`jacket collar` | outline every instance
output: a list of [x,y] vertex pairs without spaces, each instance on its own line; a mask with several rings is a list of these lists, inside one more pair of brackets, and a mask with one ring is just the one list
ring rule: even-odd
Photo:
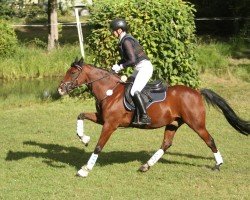
[[122,32],[119,37],[119,41],[121,41],[124,37],[126,34],[126,32]]

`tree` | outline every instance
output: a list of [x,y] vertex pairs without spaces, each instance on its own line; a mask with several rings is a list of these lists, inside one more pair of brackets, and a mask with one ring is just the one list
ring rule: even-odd
[[48,3],[48,22],[49,26],[48,31],[48,51],[50,51],[56,47],[57,45],[58,47],[58,34],[57,17],[57,0],[49,0]]

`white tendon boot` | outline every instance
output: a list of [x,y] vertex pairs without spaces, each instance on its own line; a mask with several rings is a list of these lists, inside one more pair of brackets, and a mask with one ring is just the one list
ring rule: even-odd
[[77,172],[77,176],[85,178],[87,177],[90,170],[88,170],[86,166],[84,166]]
[[84,127],[83,120],[77,120],[77,135],[81,141],[85,146],[87,146],[90,140],[90,136],[85,135],[84,132]]
[[148,163],[146,163],[139,168],[139,171],[144,172],[148,171],[150,167],[151,167],[157,163],[160,158],[164,155],[164,151],[161,149],[159,149],[147,162]]
[[98,156],[98,154],[95,154],[93,152],[87,163],[87,165],[82,167],[77,173],[78,176],[85,178],[89,175],[88,174],[93,168],[97,160]]
[[160,149],[148,160],[147,164],[151,167],[152,166],[163,156],[164,152],[162,149]]
[[222,164],[223,164],[223,160],[221,155],[219,151],[216,152],[218,153],[214,153],[214,156],[216,161],[216,165],[218,165],[218,166]]
[[214,167],[213,166],[212,170],[216,170],[219,171],[220,170],[220,166],[223,164],[223,160],[221,155],[219,151],[216,152],[218,153],[214,153],[214,155],[216,163]]

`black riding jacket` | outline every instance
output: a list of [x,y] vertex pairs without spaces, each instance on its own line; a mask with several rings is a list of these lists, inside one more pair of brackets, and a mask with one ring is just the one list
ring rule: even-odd
[[141,46],[137,40],[130,35],[128,34],[126,34],[119,43],[119,52],[122,59],[118,62],[118,64],[122,64],[124,68],[128,67],[129,66],[133,66],[137,65],[140,61],[145,60],[149,60],[148,56],[145,53],[142,46]]

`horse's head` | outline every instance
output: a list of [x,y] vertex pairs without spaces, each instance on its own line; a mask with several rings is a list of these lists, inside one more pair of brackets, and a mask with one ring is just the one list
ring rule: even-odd
[[67,94],[75,88],[86,82],[86,76],[84,72],[83,74],[84,68],[84,61],[82,57],[79,61],[76,57],[76,60],[72,63],[70,68],[67,71],[61,83],[58,88],[58,91],[60,95],[64,95]]

